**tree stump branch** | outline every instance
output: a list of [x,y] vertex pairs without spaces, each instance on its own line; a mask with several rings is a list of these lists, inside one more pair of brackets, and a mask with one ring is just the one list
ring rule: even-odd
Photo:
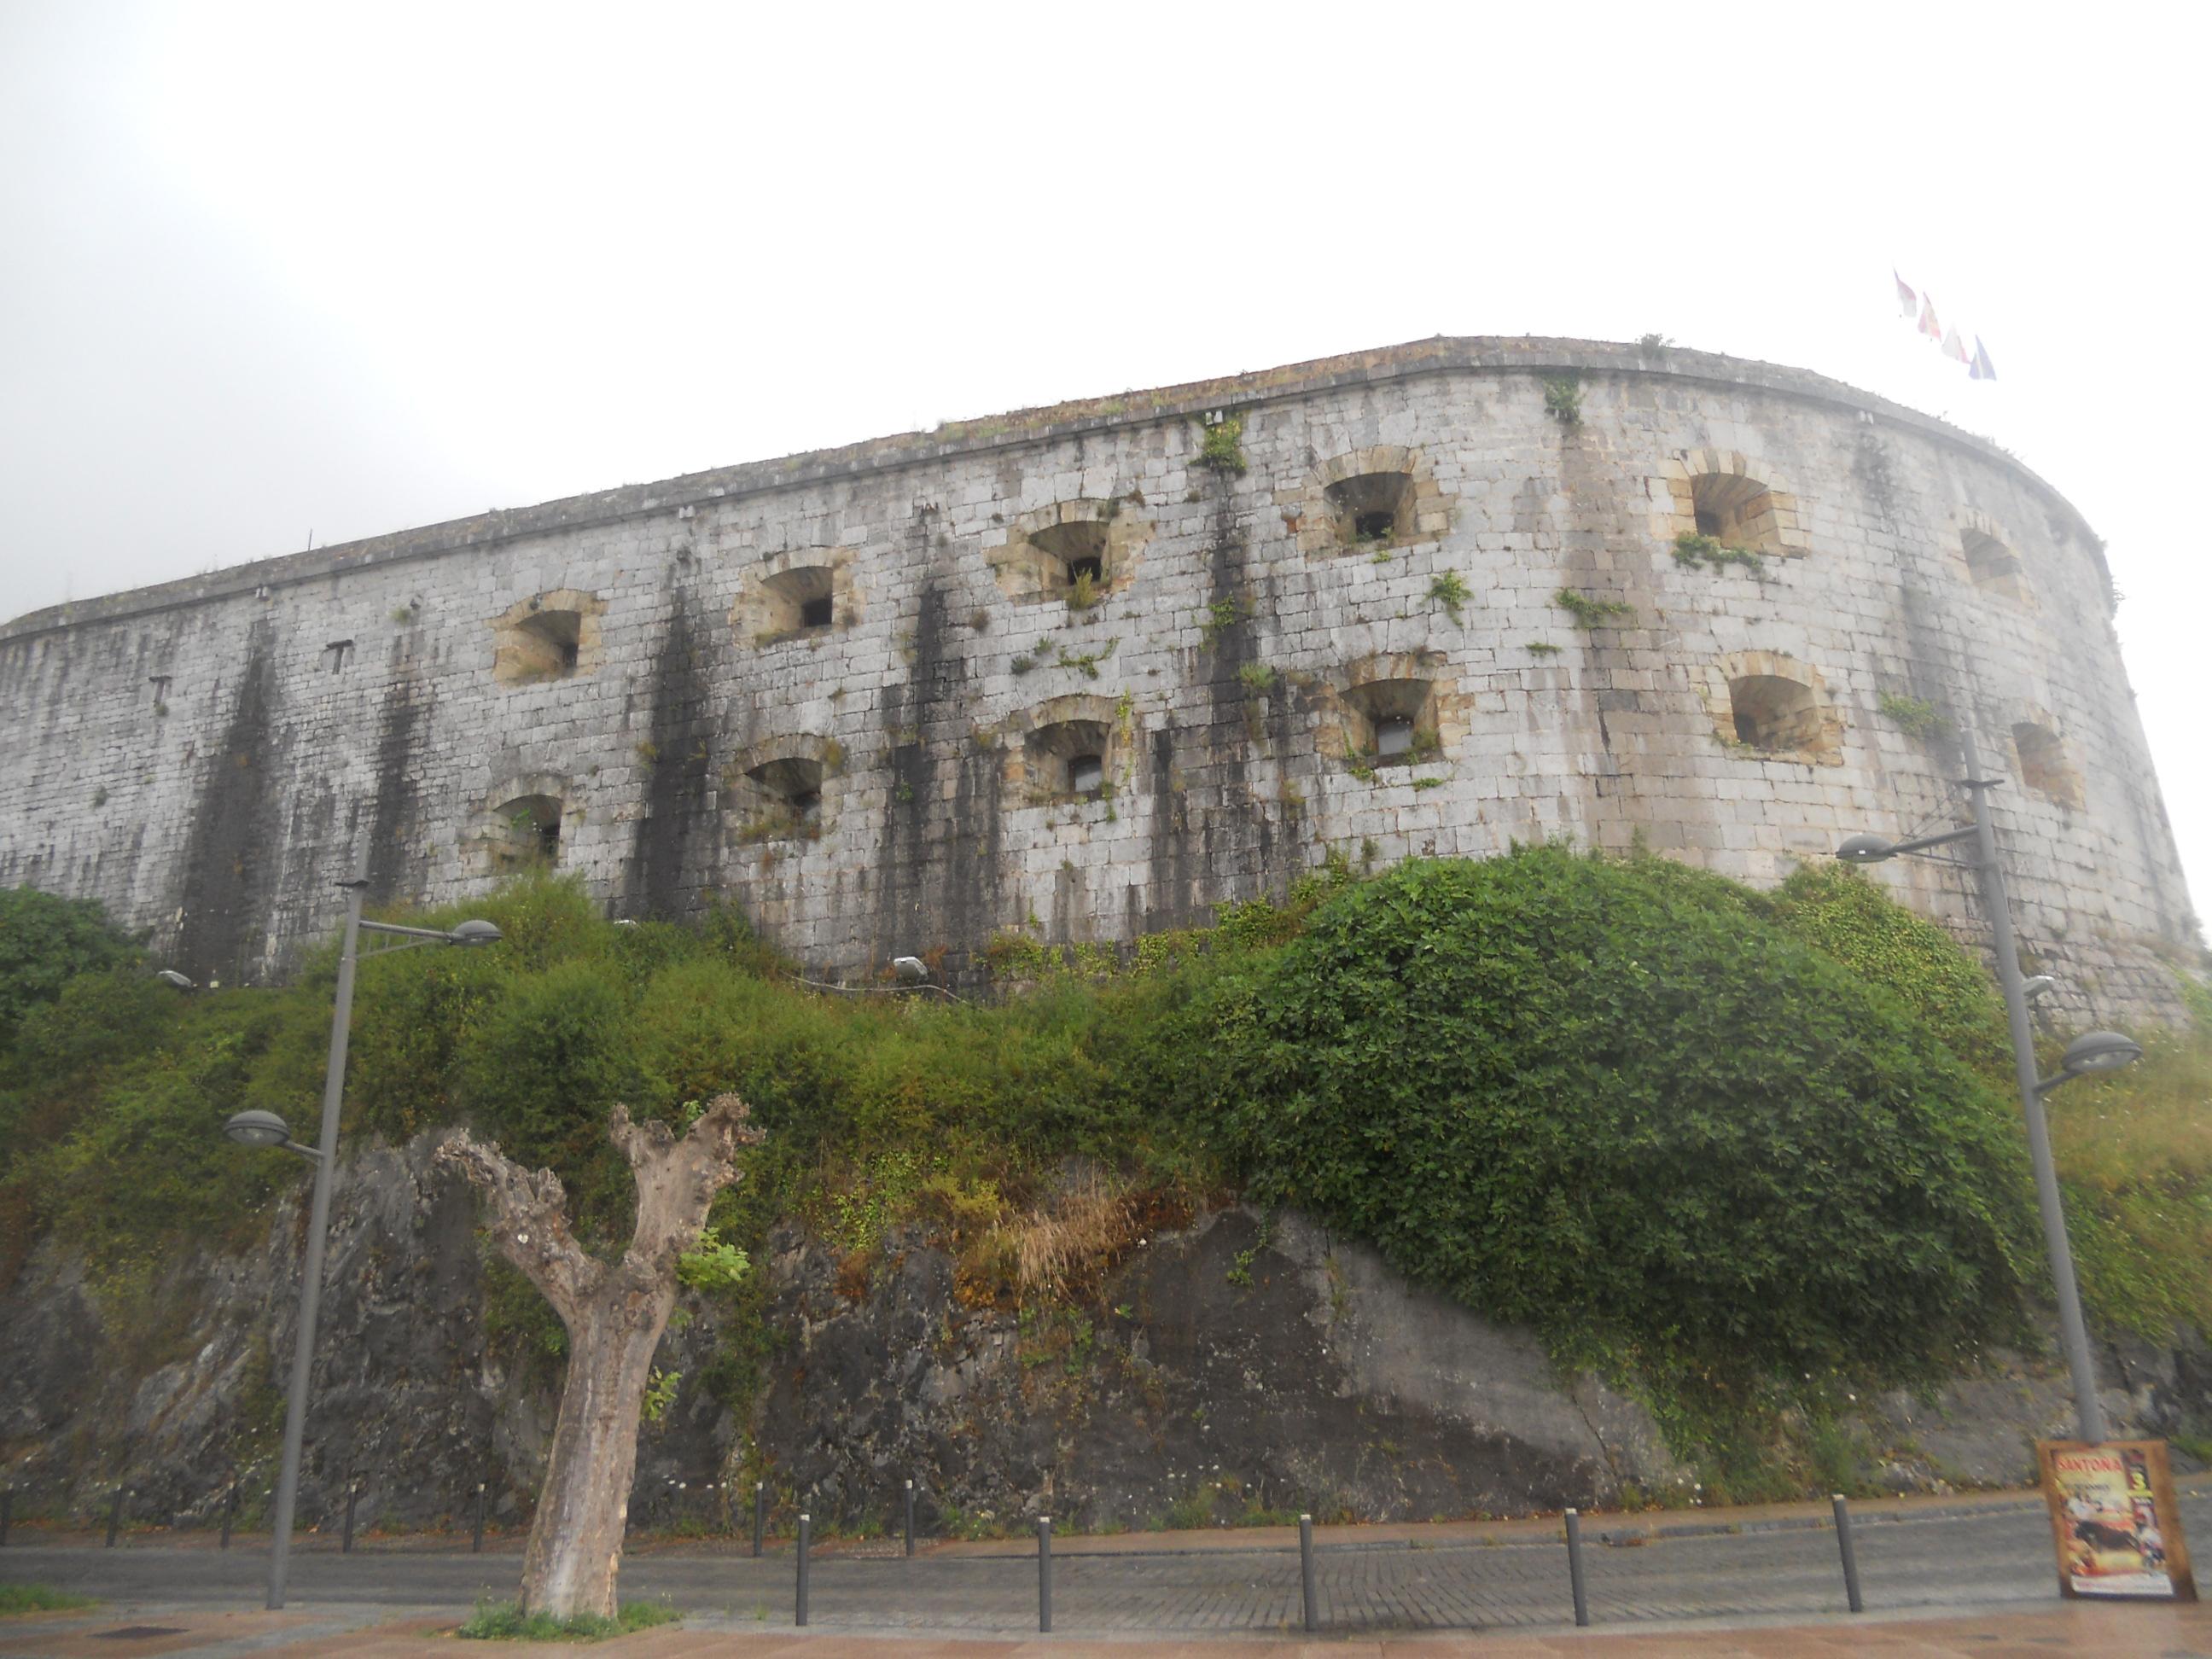
[[439,1146],[438,1162],[459,1172],[486,1199],[501,1253],[532,1280],[561,1316],[570,1338],[568,1368],[545,1478],[526,1552],[520,1605],[526,1612],[616,1616],[617,1577],[635,1462],[638,1425],[653,1355],[674,1304],[679,1257],[698,1240],[714,1196],[739,1178],[737,1153],[763,1139],[739,1097],[726,1093],[714,1099],[680,1138],[659,1121],[635,1121],[623,1103],[612,1107],[608,1133],[630,1164],[637,1190],[636,1218],[630,1243],[618,1264],[589,1256],[573,1237],[562,1182],[550,1170],[527,1170],[464,1129],[452,1132]]

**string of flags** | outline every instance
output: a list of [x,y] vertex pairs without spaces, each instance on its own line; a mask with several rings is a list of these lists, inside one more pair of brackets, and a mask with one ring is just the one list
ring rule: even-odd
[[1971,379],[1992,380],[1996,378],[1992,362],[1978,335],[1974,337],[1974,348],[1970,355],[1955,325],[1946,330],[1939,321],[1930,297],[1924,291],[1917,294],[1893,269],[1901,314],[1908,319],[1917,319],[1917,331],[1936,343],[1944,355],[1968,366]]

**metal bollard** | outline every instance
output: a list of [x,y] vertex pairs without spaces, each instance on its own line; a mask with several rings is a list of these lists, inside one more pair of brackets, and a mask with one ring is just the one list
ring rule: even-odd
[[476,1485],[473,1521],[471,1553],[481,1553],[483,1547],[487,1504],[486,1483],[480,1482]]
[[1856,1559],[1852,1531],[1845,1496],[1839,1493],[1832,1495],[1832,1503],[1846,1589],[1850,1612],[1861,1613],[1864,1609]]
[[349,1481],[342,1538],[342,1553],[349,1553],[353,1547],[356,1508],[358,1489],[357,1483]]
[[904,1554],[910,1559],[915,1554],[915,1499],[914,1481],[908,1478],[904,1484]]
[[1042,1633],[1049,1633],[1052,1629],[1052,1561],[1051,1550],[1052,1524],[1050,1516],[1039,1516],[1037,1527],[1039,1580],[1039,1629]]
[[1304,1628],[1308,1632],[1316,1632],[1319,1627],[1316,1587],[1313,1556],[1312,1519],[1310,1514],[1300,1514],[1298,1524],[1300,1545]]
[[1585,1571],[1578,1510],[1568,1507],[1565,1512],[1565,1535],[1568,1552],[1574,1620],[1577,1626],[1587,1626],[1589,1622],[1587,1601]]
[[119,1484],[114,1491],[106,1530],[104,1547],[113,1548],[117,1542],[125,1490]]
[[811,1515],[803,1512],[798,1516],[796,1613],[795,1624],[802,1627],[807,1625],[809,1612],[809,1549],[811,1542]]
[[229,1547],[238,1504],[238,1485],[234,1477],[227,1492],[223,1514],[219,1548],[226,1550]]
[[764,1481],[757,1481],[754,1498],[752,1539],[752,1557],[758,1559],[763,1553],[765,1514]]

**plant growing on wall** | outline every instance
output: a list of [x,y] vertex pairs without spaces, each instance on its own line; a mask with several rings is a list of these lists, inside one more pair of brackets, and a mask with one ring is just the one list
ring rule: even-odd
[[1599,599],[1563,586],[1553,596],[1554,603],[1569,612],[1577,628],[1587,631],[1616,623],[1617,620],[1635,617],[1634,607],[1625,601]]
[[1461,607],[1472,599],[1472,593],[1460,575],[1455,571],[1446,571],[1433,577],[1427,597],[1442,606],[1455,623],[1462,622]]
[[1206,427],[1199,457],[1200,465],[1222,473],[1240,476],[1249,469],[1241,445],[1243,425],[1241,418],[1231,416]]
[[1690,568],[1705,567],[1718,574],[1730,565],[1742,566],[1756,576],[1762,573],[1765,564],[1761,556],[1754,550],[1726,545],[1711,537],[1687,531],[1677,536],[1671,550],[1676,563]]
[[1547,413],[1565,427],[1572,428],[1580,425],[1582,390],[1578,376],[1570,374],[1546,380],[1544,383],[1544,398]]
[[1910,736],[1919,738],[1948,728],[1949,724],[1929,700],[1915,696],[1884,692],[1879,696],[1878,706],[1881,713]]
[[702,1109],[680,1138],[662,1121],[634,1121],[625,1104],[612,1108],[608,1135],[629,1164],[636,1190],[635,1224],[628,1248],[617,1261],[587,1255],[573,1235],[563,1184],[550,1170],[526,1170],[466,1130],[454,1130],[441,1146],[438,1158],[475,1185],[488,1203],[499,1249],[537,1286],[560,1316],[568,1334],[568,1364],[544,1481],[526,1551],[519,1606],[523,1613],[612,1618],[640,1424],[654,1401],[664,1410],[675,1380],[659,1378],[650,1364],[673,1306],[686,1250],[701,1243],[709,1206],[718,1193],[738,1181],[738,1151],[762,1139],[739,1097],[724,1093]]

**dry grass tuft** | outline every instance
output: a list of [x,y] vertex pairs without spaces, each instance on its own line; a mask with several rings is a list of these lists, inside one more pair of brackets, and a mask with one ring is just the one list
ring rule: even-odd
[[959,1266],[959,1294],[967,1304],[1079,1300],[1095,1294],[1142,1229],[1141,1207],[1133,1192],[1109,1177],[1095,1173],[1060,1191],[1040,1207],[1004,1213],[975,1234],[963,1253]]

